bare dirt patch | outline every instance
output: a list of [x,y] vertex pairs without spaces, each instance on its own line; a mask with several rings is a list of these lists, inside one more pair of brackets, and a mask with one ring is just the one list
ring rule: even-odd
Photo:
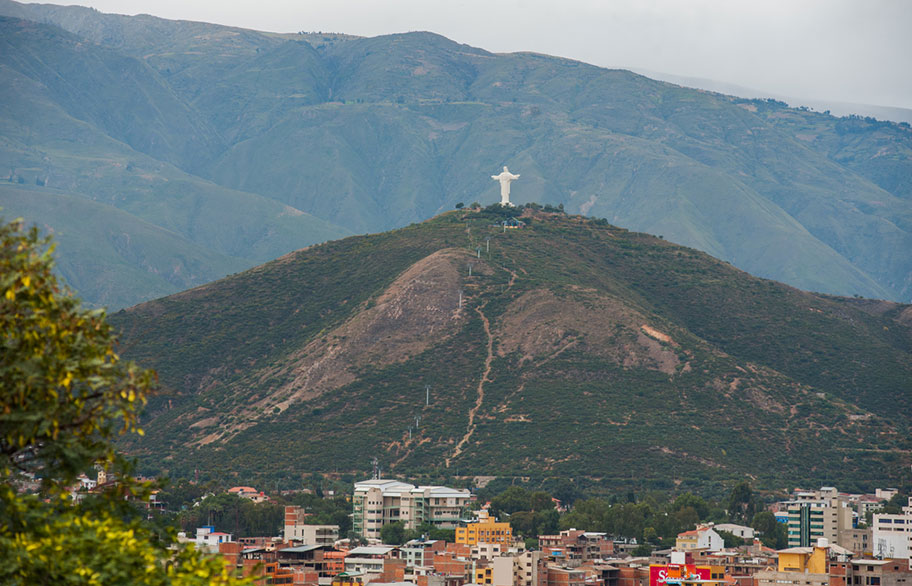
[[[313,341],[296,353],[289,368],[280,373],[266,372],[263,377],[292,374],[293,379],[274,394],[284,399],[276,405],[283,410],[296,400],[308,399],[356,380],[356,370],[369,364],[379,368],[393,363],[402,362],[450,336],[457,328],[463,313],[458,307],[458,295],[469,254],[462,249],[443,249],[417,262],[399,276],[372,305],[323,337]],[[484,262],[474,258],[476,266]]]
[[[578,291],[574,298],[560,298],[548,290],[538,289],[524,294],[510,305],[495,329],[498,342],[498,355],[505,356],[514,352],[519,352],[521,362],[548,359],[573,346],[583,346],[587,352],[608,358],[626,367],[644,367],[674,375],[679,363],[676,352],[667,347],[668,343],[644,334],[643,317],[616,299],[593,292]],[[653,328],[649,329],[671,341],[670,337]]]

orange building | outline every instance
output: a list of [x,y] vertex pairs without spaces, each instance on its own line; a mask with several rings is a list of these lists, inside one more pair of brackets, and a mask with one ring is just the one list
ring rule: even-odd
[[487,543],[498,543],[507,546],[511,545],[513,541],[512,529],[509,523],[496,522],[496,520],[488,516],[487,511],[482,510],[478,512],[478,520],[456,528],[456,543],[474,546],[480,542]]
[[325,551],[323,555],[324,565],[324,572],[326,575],[333,576],[340,574],[344,572],[344,562],[348,552],[347,550],[343,551]]

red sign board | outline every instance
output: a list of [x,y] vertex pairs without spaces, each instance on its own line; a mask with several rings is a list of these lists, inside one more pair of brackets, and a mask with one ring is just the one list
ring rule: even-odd
[[664,586],[667,578],[689,578],[694,575],[698,576],[701,579],[710,579],[711,575],[710,568],[706,567],[699,567],[689,564],[685,565],[675,564],[667,565],[650,565],[650,586]]

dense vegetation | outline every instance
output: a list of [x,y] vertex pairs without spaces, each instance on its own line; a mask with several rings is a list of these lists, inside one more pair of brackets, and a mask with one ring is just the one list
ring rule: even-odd
[[[39,238],[37,229],[24,230],[21,222],[0,222],[0,448],[0,582],[14,586],[42,583],[69,584],[227,585],[244,583],[222,561],[173,543],[174,533],[160,532],[142,520],[142,503],[150,497],[150,484],[131,480],[129,464],[115,451],[112,441],[117,434],[142,432],[137,426],[138,413],[153,385],[153,374],[119,358],[114,349],[115,338],[101,311],[89,311],[58,285],[48,242]],[[113,480],[101,486],[98,492],[72,503],[69,491],[80,474],[96,465],[106,470]],[[26,483],[40,481],[38,492],[20,490]]]
[[[226,469],[240,478],[263,479],[293,488],[304,472],[344,473],[367,470],[374,455],[385,470],[447,481],[468,475],[525,476],[556,479],[547,487],[561,498],[598,485],[704,492],[751,474],[766,489],[793,483],[834,483],[848,490],[895,482],[908,467],[908,407],[912,368],[908,305],[810,294],[749,275],[693,249],[558,211],[504,210],[499,207],[463,209],[400,230],[322,244],[209,285],[118,313],[111,318],[124,332],[125,354],[159,371],[163,388],[147,410],[147,438],[129,444],[148,471],[218,478]],[[316,363],[344,379],[318,379],[304,397],[288,399]],[[498,222],[521,211],[526,228],[506,230]],[[416,313],[435,321],[425,323],[407,319]],[[479,378],[490,364],[480,400]]]
[[[907,301],[912,298],[912,258],[898,251],[912,250],[912,131],[906,126],[859,117],[839,118],[766,100],[744,100],[658,82],[626,71],[607,70],[564,59],[528,54],[496,55],[424,32],[367,39],[333,35],[278,35],[205,24],[103,14],[89,9],[1,1],[0,39],[0,125],[2,129],[0,204],[62,235],[61,272],[90,302],[118,307],[201,283],[312,243],[352,233],[377,232],[423,220],[460,202],[497,201],[497,186],[489,175],[505,162],[523,177],[513,188],[515,202],[537,201],[698,248],[749,272],[814,291]],[[99,271],[97,257],[120,269],[114,274]]]

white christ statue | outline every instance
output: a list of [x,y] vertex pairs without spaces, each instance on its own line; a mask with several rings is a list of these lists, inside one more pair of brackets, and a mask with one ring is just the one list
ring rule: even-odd
[[509,200],[510,192],[510,184],[512,181],[520,178],[519,174],[515,175],[509,172],[508,167],[504,165],[503,172],[498,175],[491,175],[492,179],[499,181],[501,189],[501,205],[508,206],[513,206]]

